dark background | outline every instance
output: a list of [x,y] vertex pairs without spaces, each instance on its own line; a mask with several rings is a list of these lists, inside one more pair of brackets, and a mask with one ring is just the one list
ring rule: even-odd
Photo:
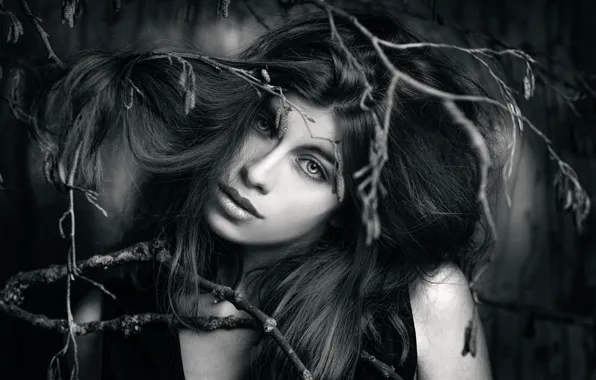
[[[503,48],[497,40],[533,54],[546,69],[567,84],[552,80],[559,92],[538,81],[536,96],[528,101],[519,99],[521,109],[553,142],[554,149],[576,170],[581,181],[593,197],[596,191],[596,158],[595,93],[581,84],[583,80],[594,85],[596,56],[594,45],[596,2],[583,0],[529,0],[524,2],[497,0],[346,1],[330,2],[346,9],[385,9],[400,15],[428,39],[468,47]],[[555,211],[552,181],[558,167],[548,157],[544,142],[526,127],[518,142],[514,174],[508,186],[513,201],[510,209],[503,200],[498,211],[499,241],[493,251],[495,260],[483,278],[483,291],[489,298],[512,305],[529,305],[588,318],[596,317],[596,240],[595,215],[589,217],[583,234],[578,234],[571,217]],[[231,0],[229,19],[216,16],[216,1],[167,1],[151,0],[121,1],[121,12],[115,12],[111,1],[82,1],[82,12],[73,28],[60,22],[60,1],[38,1],[28,1],[33,13],[40,17],[57,56],[65,57],[82,49],[97,48],[112,50],[157,40],[163,44],[193,44],[211,55],[230,55],[264,31],[250,9],[271,25],[283,21],[284,10],[276,0]],[[0,118],[0,168],[6,190],[0,191],[0,285],[13,273],[65,263],[67,244],[58,234],[57,221],[67,207],[66,195],[57,191],[43,179],[40,149],[28,143],[26,130],[14,121],[3,103]],[[594,380],[596,332],[571,323],[558,323],[534,317],[524,307],[504,308],[482,307],[495,379],[510,380],[545,379]],[[78,258],[108,252],[118,244],[131,221],[125,209],[135,198],[126,198],[138,177],[138,171],[125,154],[114,154],[99,199],[110,215],[106,219],[80,195],[76,196]],[[61,337],[0,314],[0,379],[43,378],[51,357],[61,348]],[[4,1],[5,10],[13,11],[23,24],[25,33],[16,44],[5,42],[10,20],[8,16],[0,16],[0,54],[4,75],[0,87],[5,97],[11,68],[45,58],[46,54],[39,37],[22,12],[20,1]],[[28,310],[54,317],[65,317],[64,285],[60,283],[31,290],[24,305]],[[520,89],[525,66],[507,58],[503,63],[511,85]],[[582,97],[573,103],[575,113],[559,91],[578,92]],[[76,281],[75,300],[89,287]],[[485,72],[477,71],[480,80],[491,83]],[[306,9],[301,5],[290,12],[301,12]]]

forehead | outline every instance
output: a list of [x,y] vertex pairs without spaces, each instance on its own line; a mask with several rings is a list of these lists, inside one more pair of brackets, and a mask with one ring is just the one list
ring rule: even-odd
[[[302,98],[294,94],[286,94],[287,100],[300,109],[298,110],[292,107],[288,115],[288,137],[291,135],[297,138],[308,138],[336,141],[340,140],[340,134],[331,112],[327,109],[318,107],[306,101]],[[269,101],[274,113],[282,103],[281,98],[275,97]],[[314,122],[307,120],[307,118],[314,120]],[[301,111],[305,116],[301,115]]]

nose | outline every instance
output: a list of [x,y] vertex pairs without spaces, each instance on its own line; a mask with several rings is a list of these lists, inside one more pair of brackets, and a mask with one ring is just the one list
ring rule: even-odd
[[247,160],[240,170],[240,176],[247,187],[256,189],[263,195],[268,194],[273,188],[275,180],[273,170],[279,160],[278,153],[275,149],[266,155],[258,159]]

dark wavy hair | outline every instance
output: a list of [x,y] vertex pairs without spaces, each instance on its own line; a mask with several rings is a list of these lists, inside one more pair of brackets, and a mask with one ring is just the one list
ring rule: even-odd
[[[480,183],[478,158],[467,134],[450,116],[440,100],[401,82],[397,84],[388,140],[388,159],[380,178],[388,194],[380,198],[378,208],[382,228],[380,237],[370,246],[366,244],[366,230],[361,222],[362,202],[356,190],[360,182],[350,175],[368,164],[368,154],[375,127],[373,113],[382,121],[387,107],[384,99],[391,76],[365,36],[347,21],[335,19],[337,30],[347,48],[365,70],[364,75],[355,68],[332,33],[326,13],[313,13],[282,25],[258,38],[236,59],[217,59],[221,63],[258,72],[266,66],[273,84],[293,92],[314,105],[330,110],[340,130],[346,194],[339,213],[345,222],[339,229],[331,229],[319,241],[268,267],[262,268],[256,282],[262,311],[276,318],[280,330],[316,379],[352,379],[364,340],[380,345],[378,318],[387,318],[401,337],[403,348],[393,364],[405,361],[409,345],[403,318],[404,292],[446,263],[453,262],[464,268],[490,243],[477,194]],[[171,241],[174,258],[168,284],[169,306],[176,314],[195,315],[198,275],[214,280],[218,261],[232,257],[238,261],[236,276],[241,275],[242,259],[234,255],[233,248],[213,235],[203,217],[203,209],[210,196],[210,184],[223,174],[267,99],[245,81],[224,70],[217,70],[189,54],[183,55],[196,76],[195,108],[185,114],[185,91],[179,81],[189,68],[175,57],[136,52],[94,53],[85,53],[42,90],[36,103],[38,124],[32,130],[49,154],[49,166],[57,183],[59,163],[71,163],[78,148],[80,153],[77,184],[89,186],[100,183],[102,157],[107,153],[105,140],[123,138],[141,167],[152,176],[137,212],[153,222],[151,232]],[[484,95],[484,90],[467,75],[461,64],[431,47],[405,50],[385,50],[391,62],[402,71],[428,85],[456,94]],[[487,142],[493,158],[489,191],[493,193],[499,168],[499,132],[507,125],[500,111],[481,103],[457,102],[459,109],[476,124]],[[298,375],[280,348],[264,336],[253,351],[250,376],[261,379],[285,379]],[[358,15],[359,22],[380,38],[399,44],[421,40],[390,16]],[[368,111],[360,108],[360,100],[365,88],[364,76],[373,87]]]

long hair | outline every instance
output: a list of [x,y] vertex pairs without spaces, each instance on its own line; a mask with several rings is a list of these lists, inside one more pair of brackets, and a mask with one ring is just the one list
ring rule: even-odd
[[[296,19],[260,37],[236,59],[217,61],[248,70],[267,68],[272,83],[294,92],[312,104],[330,110],[340,131],[346,195],[339,212],[345,222],[340,228],[331,228],[317,243],[262,269],[256,281],[262,311],[273,317],[295,351],[316,379],[352,379],[364,340],[380,346],[379,319],[386,318],[401,337],[403,348],[392,364],[404,362],[409,347],[403,312],[407,290],[448,261],[464,266],[466,258],[485,249],[489,241],[486,233],[480,241],[473,236],[483,221],[483,212],[476,199],[480,181],[477,156],[466,132],[453,121],[439,100],[400,82],[397,86],[388,139],[388,159],[380,179],[387,192],[379,201],[378,209],[382,228],[380,238],[371,245],[366,245],[366,231],[359,216],[364,206],[356,191],[362,179],[357,180],[351,175],[368,164],[368,154],[375,127],[373,114],[382,121],[386,110],[384,99],[391,77],[367,38],[347,21],[335,19],[337,34],[366,73],[359,73],[333,36],[326,14],[318,13]],[[145,216],[154,215],[158,233],[171,242],[174,258],[168,282],[169,305],[175,313],[192,316],[197,311],[197,275],[213,279],[219,254],[225,246],[209,229],[202,215],[211,185],[228,168],[266,97],[238,77],[186,55],[183,63],[175,55],[158,58],[151,54],[121,52],[116,54],[87,53],[51,82],[39,98],[35,134],[49,153],[49,166],[57,179],[59,163],[71,163],[79,150],[78,184],[98,184],[105,138],[121,136],[141,166],[153,175],[151,197],[143,210]],[[414,50],[385,50],[393,65],[427,85],[456,94],[485,94],[457,62],[431,48],[422,48]],[[283,379],[299,376],[277,344],[264,335],[257,344],[251,356],[251,379]],[[475,103],[456,103],[463,113],[478,126],[494,156],[493,173],[499,170],[495,134],[504,121],[495,109]],[[397,43],[415,42],[420,40],[392,17],[358,15],[359,21],[378,37]],[[185,113],[186,90],[179,83],[190,67],[196,75],[195,108]],[[366,111],[359,104],[365,88],[364,77],[374,87]],[[238,276],[242,267],[241,256],[239,260]]]

